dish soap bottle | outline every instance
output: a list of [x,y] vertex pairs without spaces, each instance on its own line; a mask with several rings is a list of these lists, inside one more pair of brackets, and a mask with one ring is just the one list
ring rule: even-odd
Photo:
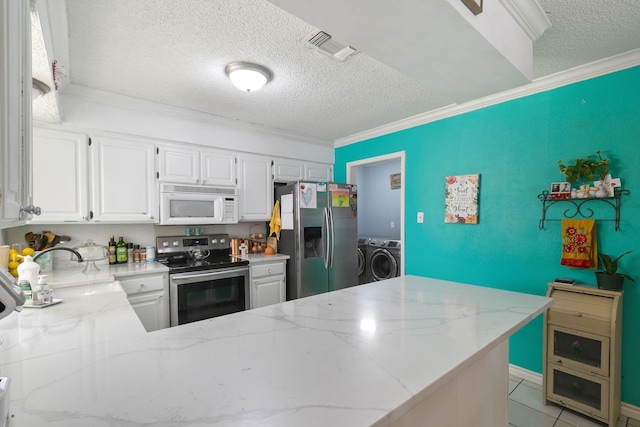
[[37,282],[38,274],[40,270],[40,265],[34,262],[32,256],[25,256],[23,262],[17,267],[18,273],[18,284],[25,294],[26,298],[28,299],[33,297],[32,289],[36,286]]

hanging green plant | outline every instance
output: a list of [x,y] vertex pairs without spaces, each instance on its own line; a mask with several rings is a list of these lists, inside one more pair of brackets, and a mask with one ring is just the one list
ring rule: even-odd
[[609,172],[608,164],[609,160],[608,158],[603,158],[599,149],[595,155],[589,155],[586,159],[580,158],[576,159],[575,163],[565,165],[561,159],[557,162],[561,173],[565,174],[566,181],[570,183],[586,183],[591,182],[597,179],[603,180]]

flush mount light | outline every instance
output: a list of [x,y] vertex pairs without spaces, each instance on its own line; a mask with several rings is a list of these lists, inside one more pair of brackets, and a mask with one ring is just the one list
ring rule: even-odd
[[44,83],[38,79],[32,78],[32,101],[48,93],[50,90],[49,86]]
[[232,83],[238,88],[243,91],[249,92],[258,90],[271,80],[273,76],[270,70],[263,66],[256,64],[244,62],[233,62],[226,66],[225,71]]

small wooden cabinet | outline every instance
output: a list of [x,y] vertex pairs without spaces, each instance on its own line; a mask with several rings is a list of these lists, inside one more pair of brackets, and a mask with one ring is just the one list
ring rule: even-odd
[[139,274],[126,276],[115,276],[127,294],[129,302],[147,331],[149,332],[170,327],[169,310],[168,285],[168,273],[150,273],[148,274]]
[[554,304],[544,315],[543,401],[556,403],[606,423],[611,427],[615,426],[621,407],[621,371],[622,292],[603,290],[591,286],[569,285],[551,282],[546,295],[554,299]]
[[286,301],[286,260],[280,260],[274,261],[251,264],[250,269],[251,284],[250,295],[250,308],[257,308]]

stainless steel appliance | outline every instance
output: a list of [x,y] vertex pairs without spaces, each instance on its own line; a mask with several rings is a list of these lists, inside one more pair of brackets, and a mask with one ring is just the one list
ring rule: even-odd
[[169,267],[170,326],[175,326],[237,312],[249,309],[249,272],[248,261],[238,259],[230,255],[229,237],[225,233],[215,235],[185,236],[166,236],[157,238],[158,261]]
[[370,239],[368,254],[368,271],[370,275],[370,281],[378,281],[400,276],[401,268],[401,241],[395,240],[389,240],[382,238],[375,238]]
[[357,234],[357,187],[346,184],[319,182],[303,182],[299,181],[275,188],[275,194],[280,203],[282,228],[278,248],[279,253],[288,254],[291,258],[287,265],[287,300],[299,298],[353,286],[358,284]]
[[368,271],[368,264],[367,251],[371,238],[369,237],[359,237],[358,240],[357,256],[358,258],[358,284],[363,284],[372,281],[369,279],[370,275]]
[[203,186],[160,184],[160,224],[166,225],[205,224],[233,224],[238,222],[238,209],[237,190],[233,188]]

